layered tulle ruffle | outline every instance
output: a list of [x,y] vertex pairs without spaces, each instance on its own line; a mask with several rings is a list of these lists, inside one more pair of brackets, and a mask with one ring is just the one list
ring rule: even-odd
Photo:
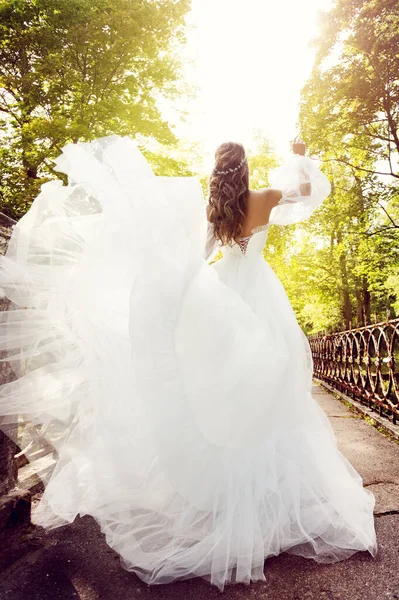
[[[372,495],[362,488],[361,479],[338,451],[330,425],[310,395],[311,355],[280,282],[259,254],[250,252],[244,261],[232,255],[210,267],[202,258],[207,229],[202,191],[196,178],[156,178],[132,139],[113,136],[85,144],[66,145],[56,167],[69,176],[69,186],[56,182],[46,183],[27,215],[16,225],[7,255],[1,261],[1,285],[13,305],[2,317],[1,346],[19,378],[1,387],[0,414],[4,427],[18,419],[35,424],[24,431],[39,434],[31,446],[32,452],[43,440],[56,448],[57,461],[33,520],[47,528],[69,523],[79,514],[90,514],[98,521],[110,545],[120,554],[124,565],[150,584],[201,575],[222,589],[226,582],[262,579],[264,558],[288,549],[323,562],[339,560],[360,549],[375,553]],[[251,242],[252,249],[266,240],[261,231]]]

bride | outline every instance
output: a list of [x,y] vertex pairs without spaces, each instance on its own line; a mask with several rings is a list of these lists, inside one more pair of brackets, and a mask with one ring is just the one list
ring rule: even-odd
[[[272,189],[249,190],[247,161],[242,145],[230,143],[220,145],[210,180],[210,198],[206,209],[198,179],[156,177],[131,137],[110,136],[87,143],[67,144],[56,161],[57,170],[68,175],[67,187],[57,180],[46,183],[27,214],[16,224],[7,253],[1,264],[1,285],[12,304],[2,315],[1,349],[5,350],[18,378],[1,387],[0,414],[5,429],[19,418],[19,445],[28,445],[35,452],[41,442],[54,446],[56,459],[43,496],[33,515],[33,522],[48,529],[72,522],[77,515],[91,514],[99,524],[109,545],[119,553],[123,566],[151,585],[200,576],[222,589],[226,583],[264,580],[264,559],[286,551],[326,563],[343,559],[360,550],[376,554],[372,494],[363,488],[360,476],[339,452],[329,421],[311,395],[312,360],[307,340],[299,326],[282,285],[262,255],[270,224],[283,225],[305,220],[330,192],[330,184],[298,142],[290,161],[270,174]],[[209,264],[220,249],[224,258]]]

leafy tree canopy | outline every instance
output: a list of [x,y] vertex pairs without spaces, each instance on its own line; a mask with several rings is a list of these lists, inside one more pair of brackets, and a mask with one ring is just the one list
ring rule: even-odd
[[179,48],[184,41],[184,18],[190,6],[189,0],[0,0],[0,177],[3,211],[18,217],[26,211],[42,182],[53,175],[52,160],[67,142],[91,139],[113,133],[151,137],[163,145],[177,142],[168,124],[162,119],[157,102],[160,96],[178,98],[180,70]]

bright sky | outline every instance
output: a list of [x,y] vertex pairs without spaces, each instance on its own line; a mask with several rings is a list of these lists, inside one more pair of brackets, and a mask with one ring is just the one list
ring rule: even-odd
[[178,134],[189,140],[200,141],[202,152],[210,162],[217,145],[224,141],[239,141],[250,147],[255,132],[261,130],[271,139],[277,151],[283,156],[288,150],[290,141],[297,132],[296,128],[300,91],[311,71],[314,53],[309,43],[318,33],[318,13],[320,9],[328,9],[332,0],[192,0],[192,9],[188,21],[191,28],[188,35],[187,58],[191,63],[186,66],[186,78],[198,86],[197,100],[188,102],[186,123],[178,128]]

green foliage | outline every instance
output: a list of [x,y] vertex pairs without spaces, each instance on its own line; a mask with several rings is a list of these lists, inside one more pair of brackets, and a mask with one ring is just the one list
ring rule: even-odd
[[[317,58],[313,72],[302,92],[300,124],[312,156],[321,160],[322,168],[332,183],[332,194],[307,222],[292,226],[271,228],[265,257],[283,282],[301,325],[306,332],[343,329],[370,322],[376,312],[383,319],[389,307],[392,316],[399,313],[399,198],[397,165],[398,153],[396,120],[399,114],[399,101],[396,75],[389,75],[392,64],[391,52],[399,60],[397,29],[390,30],[399,13],[396,3],[352,2],[340,0],[332,10],[317,46]],[[269,154],[261,145],[253,163],[254,173],[258,164]],[[256,187],[267,185],[267,176],[263,173],[253,181]],[[379,101],[373,93],[377,89],[381,95]],[[372,43],[366,44],[367,36],[371,36]],[[267,170],[275,165],[267,164]]]
[[[399,134],[399,5],[396,0],[337,0],[325,18],[316,47],[316,64],[301,94],[300,126],[312,157],[319,159],[333,186],[331,195],[306,223],[270,229],[265,256],[282,281],[305,332],[340,329],[369,321],[375,312],[383,316],[387,308],[399,315]],[[26,212],[44,180],[58,176],[53,169],[53,160],[68,141],[89,140],[112,133],[135,136],[157,175],[186,176],[201,172],[200,148],[178,142],[159,109],[160,98],[177,99],[184,91],[179,53],[184,37],[184,18],[191,0],[0,0],[0,210],[16,219]],[[255,151],[248,153],[252,189],[268,186],[268,173],[279,162],[268,140],[258,133]],[[208,194],[208,177],[199,173],[206,199]]]
[[384,171],[397,180],[399,176],[393,163],[399,149],[398,127],[399,109],[399,81],[397,77],[399,70],[399,4],[391,0],[337,0],[334,7],[326,18],[318,41],[316,62],[311,76],[303,90],[301,108],[301,124],[309,139],[312,151],[327,154],[326,158],[352,165],[360,173],[375,172],[376,160],[386,161]]
[[[343,328],[370,321],[374,312],[384,318],[387,307],[393,312],[399,308],[398,293],[399,174],[397,168],[399,148],[398,128],[399,110],[399,37],[399,4],[390,0],[337,0],[327,17],[316,45],[317,54],[314,69],[302,92],[300,115],[300,125],[311,154],[322,161],[323,168],[333,184],[332,194],[309,221],[296,227],[294,249],[282,260],[289,265],[290,277],[287,287],[297,288],[301,298],[293,301],[302,325],[310,332]],[[300,286],[306,264],[309,272],[308,285]],[[288,266],[279,264],[275,270],[284,277]]]
[[[53,176],[52,160],[69,141],[88,140],[113,133],[124,135],[139,135],[156,140],[162,144],[174,144],[177,140],[168,125],[162,118],[157,103],[159,97],[178,97],[180,81],[179,47],[184,41],[184,17],[189,8],[190,0],[0,0],[0,137],[2,144],[0,152],[0,175],[2,210],[11,216],[18,217],[26,211],[42,183]],[[165,170],[174,168],[170,163]]]
[[279,162],[278,158],[269,140],[260,132],[255,135],[254,141],[256,150],[248,151],[248,161],[250,173],[250,186],[254,189],[260,189],[269,186],[268,174],[270,170],[278,166]]

